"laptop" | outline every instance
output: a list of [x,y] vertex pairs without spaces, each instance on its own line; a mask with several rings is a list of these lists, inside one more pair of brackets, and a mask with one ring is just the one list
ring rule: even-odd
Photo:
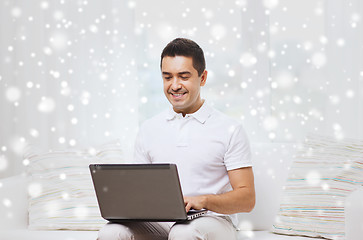
[[101,214],[103,218],[111,222],[121,222],[144,221],[151,222],[155,221],[160,222],[180,222],[194,219],[205,214],[207,210],[194,211],[186,212],[182,192],[178,175],[177,166],[174,164],[90,164],[89,166]]

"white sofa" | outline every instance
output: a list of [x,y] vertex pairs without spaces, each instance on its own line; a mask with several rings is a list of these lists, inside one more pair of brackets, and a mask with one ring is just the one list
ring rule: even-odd
[[[264,240],[305,240],[310,239],[305,237],[289,236],[275,234],[270,232],[272,226],[279,208],[279,203],[283,187],[295,150],[295,144],[262,143],[252,144],[256,192],[257,199],[255,209],[250,213],[243,213],[239,214],[241,230],[239,233],[239,239]],[[0,179],[0,240],[18,240],[22,239],[33,240],[93,240],[97,238],[97,231],[69,231],[65,230],[43,231],[27,230],[27,184],[25,175],[18,175],[4,179]],[[363,217],[363,191],[360,191],[348,199],[349,203],[346,204],[346,232],[348,240],[355,240],[362,239],[363,233],[363,226],[356,225],[361,223],[355,220]]]

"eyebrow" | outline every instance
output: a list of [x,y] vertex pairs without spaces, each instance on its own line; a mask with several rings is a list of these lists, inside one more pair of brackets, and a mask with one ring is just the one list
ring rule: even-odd
[[178,74],[180,75],[184,75],[188,74],[191,75],[191,72],[187,71],[183,72],[179,72]]
[[[187,74],[191,75],[191,72],[187,71],[183,71],[185,72],[179,72],[176,74],[181,75],[187,75]],[[171,75],[171,73],[167,72],[162,72],[163,75]]]

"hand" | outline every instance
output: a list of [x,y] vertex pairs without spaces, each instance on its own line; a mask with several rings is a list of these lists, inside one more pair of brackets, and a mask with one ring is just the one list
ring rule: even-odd
[[197,196],[189,197],[185,196],[184,199],[185,206],[186,212],[189,212],[190,209],[200,210],[204,208],[206,209],[207,197],[208,196],[202,195],[201,196]]

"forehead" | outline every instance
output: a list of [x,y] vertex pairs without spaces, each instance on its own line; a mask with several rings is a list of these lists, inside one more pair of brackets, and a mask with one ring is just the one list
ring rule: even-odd
[[192,73],[197,71],[193,66],[193,61],[192,57],[178,56],[173,57],[167,56],[162,59],[162,66],[161,68],[162,72],[175,73],[188,71]]

